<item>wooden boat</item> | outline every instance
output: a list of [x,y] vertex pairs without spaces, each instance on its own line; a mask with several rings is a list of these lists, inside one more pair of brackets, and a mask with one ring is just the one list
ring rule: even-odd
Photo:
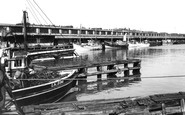
[[148,40],[140,41],[140,42],[133,40],[132,40],[128,42],[129,46],[129,48],[136,48],[145,47],[149,47],[150,46],[150,42],[149,44]]
[[162,40],[162,45],[173,45],[173,44],[172,40],[168,39],[164,39],[166,40]]
[[115,42],[104,41],[105,48],[120,48],[127,49],[129,45],[128,44],[126,41],[123,41],[119,40]]
[[93,40],[88,40],[88,43],[82,43],[76,44],[78,43],[73,43],[73,47],[77,53],[82,53],[87,51],[98,50],[102,50],[102,44],[98,43]]
[[[35,59],[49,57],[53,57],[56,59],[61,58],[59,57],[69,56],[74,54],[74,49],[68,48],[69,49],[61,48],[56,46],[52,47],[28,47],[27,41],[26,26],[26,12],[24,11],[23,19],[24,33],[24,45],[20,45],[20,47],[6,47],[2,49],[1,50],[1,69],[3,64],[4,66],[5,78],[6,78],[5,82],[9,87],[8,92],[11,97],[15,101],[16,105],[21,106],[35,104],[46,103],[55,102],[64,97],[70,90],[70,89],[76,85],[76,70],[70,70],[66,71],[62,70],[58,71],[51,71],[46,69],[48,68],[44,67],[36,66],[32,63]],[[6,42],[9,43],[9,41]]]
[[115,42],[114,43],[112,38],[111,41],[111,42],[108,41],[104,41],[105,48],[118,48],[127,49],[129,45],[128,44],[126,39],[127,33],[125,33],[124,37],[123,35],[123,40],[118,40]]
[[[73,56],[73,55],[75,52],[74,48],[73,50],[73,46],[70,42],[68,43],[61,43],[59,44],[58,42],[54,43],[54,41],[58,41],[54,39],[48,39],[45,41],[41,42],[40,39],[41,38],[33,37],[35,40],[31,40],[27,38],[29,37],[30,39],[30,35],[28,36],[27,37],[27,33],[31,25],[28,21],[27,19],[28,17],[28,13],[25,11],[23,11],[23,23],[19,24],[22,25],[24,30],[23,31],[23,40],[21,36],[19,40],[18,40],[14,35],[15,39],[14,41],[7,37],[7,35],[11,33],[13,36],[12,32],[13,33],[12,31],[8,32],[10,31],[5,32],[6,34],[1,40],[1,48],[5,48],[9,47],[13,48],[14,52],[15,50],[20,51],[26,51],[30,53],[28,54],[35,53],[39,53],[39,55],[37,55],[39,58],[40,53],[42,55],[45,55],[46,58],[51,57],[55,57],[53,58],[57,59],[64,56]],[[36,40],[37,38],[39,40]],[[43,57],[45,56],[41,56]]]
[[[48,70],[44,67],[32,66],[30,66],[31,64],[29,59],[33,59],[30,57],[35,56],[32,54],[26,55],[20,52],[17,53],[13,52],[12,57],[6,59],[5,64],[5,71],[6,75],[9,80],[9,86],[10,84],[12,90],[12,94],[17,104],[17,105],[21,106],[34,104],[47,103],[55,102],[62,98],[68,93],[70,89],[76,85],[76,79],[75,81],[76,75],[76,71],[74,70],[62,71],[52,71]],[[5,50],[8,52],[12,52],[11,49]]]
[[129,42],[128,45],[129,43],[129,48],[136,48],[145,47],[149,47],[150,45],[150,43],[144,42]]

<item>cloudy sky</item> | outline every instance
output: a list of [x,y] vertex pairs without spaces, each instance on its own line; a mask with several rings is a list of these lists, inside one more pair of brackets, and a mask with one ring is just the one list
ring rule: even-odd
[[52,22],[53,24],[58,25],[72,25],[75,27],[80,28],[80,25],[87,28],[93,28],[95,27],[107,29],[118,28],[128,28],[147,31],[165,32],[172,33],[185,33],[185,0],[33,0],[0,0],[0,23],[8,23],[13,24],[20,23],[22,19],[22,14],[23,10],[28,10],[29,19],[30,23],[34,23],[37,24],[39,19],[42,24],[46,24],[46,22],[37,14],[38,19],[36,22],[36,17],[31,9],[35,9],[32,7],[35,6],[34,1],[39,5]]

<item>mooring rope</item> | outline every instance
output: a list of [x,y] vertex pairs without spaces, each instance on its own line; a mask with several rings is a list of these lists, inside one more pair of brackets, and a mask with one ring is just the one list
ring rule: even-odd
[[[166,78],[181,78],[185,77],[185,75],[181,75],[167,76],[153,76],[149,77],[143,76],[145,77],[140,77],[140,75],[135,75],[135,77],[117,77],[111,78],[105,77],[107,78],[100,78],[103,80],[118,80],[133,79],[137,79],[135,78],[139,79],[137,78],[144,79],[151,79]],[[58,78],[56,79],[14,79],[17,80],[21,80],[25,81],[23,80],[32,81],[37,81],[35,80],[42,81],[48,81],[63,80],[96,80],[94,79],[80,78],[72,78],[62,79]],[[98,79],[100,79],[99,77]]]

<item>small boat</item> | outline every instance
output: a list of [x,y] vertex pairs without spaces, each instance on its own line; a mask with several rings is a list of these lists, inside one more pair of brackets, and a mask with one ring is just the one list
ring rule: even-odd
[[[30,61],[31,57],[35,55],[29,55],[19,52],[17,53],[13,52],[12,54],[13,55],[9,54],[7,55],[12,57],[6,59],[5,64],[4,62],[5,68],[5,75],[7,76],[9,85],[11,88],[13,97],[18,105],[21,106],[36,104],[46,103],[57,102],[58,100],[63,98],[70,90],[70,89],[76,85],[76,81],[75,79],[77,75],[76,74],[76,70],[67,70],[53,71],[49,70],[48,71],[46,67],[38,66],[33,66]],[[10,49],[6,49],[5,53],[6,52],[12,52],[10,47]]]
[[[46,46],[42,47],[38,46],[31,47],[27,47],[30,45],[27,42],[27,35],[26,31],[24,31],[24,45],[20,44],[20,46],[16,48],[16,45],[10,46],[10,45],[2,47],[0,51],[0,55],[1,69],[4,68],[5,78],[6,79],[4,84],[7,84],[8,88],[6,88],[10,96],[18,106],[22,106],[35,104],[48,103],[56,102],[61,99],[70,92],[71,88],[72,88],[76,85],[76,81],[75,78],[77,77],[76,70],[68,70],[52,71],[47,69],[47,67],[40,66],[33,64],[33,60],[42,58],[51,57],[55,57],[53,58],[58,59],[61,57],[69,56],[73,55],[75,50],[70,48],[65,49],[57,46],[46,47]],[[24,29],[26,29],[26,18],[25,18],[27,13],[28,12],[24,11],[23,19],[24,19],[23,23]],[[5,42],[9,43],[9,41]]]
[[120,48],[127,49],[129,45],[128,44],[126,41],[116,40],[118,41],[114,42],[104,41],[105,47],[105,48],[109,48],[107,49],[112,48]]
[[82,53],[86,51],[98,50],[102,50],[102,44],[98,43],[93,40],[88,40],[88,43],[73,43],[73,47],[77,53]]
[[149,47],[150,45],[151,44],[146,41],[142,42],[136,42],[135,40],[131,40],[133,41],[128,42],[129,46],[129,48],[136,48],[145,47]]
[[172,40],[168,39],[164,39],[166,40],[162,40],[162,45],[173,45],[173,44]]
[[128,44],[126,40],[126,37],[127,33],[125,33],[124,37],[123,35],[123,40],[118,40],[115,42],[114,43],[112,38],[110,42],[108,41],[104,41],[105,48],[109,49],[109,48],[113,49],[111,48],[120,48],[127,49],[128,48]]

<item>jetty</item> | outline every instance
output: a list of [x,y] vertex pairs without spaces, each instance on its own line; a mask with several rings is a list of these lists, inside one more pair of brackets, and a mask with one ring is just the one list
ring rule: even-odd
[[[80,59],[79,63],[74,65],[62,65],[58,67],[46,67],[46,69],[51,70],[55,70],[53,71],[59,70],[76,69],[78,69],[78,73],[79,73],[78,77],[85,77],[97,75],[98,78],[101,78],[101,75],[104,74],[116,74],[118,72],[123,72],[125,77],[128,77],[132,75],[136,75],[140,74],[140,70],[141,66],[140,67],[141,60],[137,59],[119,60],[112,61],[96,62],[91,62],[83,60]],[[90,69],[91,68],[96,68],[97,71],[88,73],[88,69]]]

